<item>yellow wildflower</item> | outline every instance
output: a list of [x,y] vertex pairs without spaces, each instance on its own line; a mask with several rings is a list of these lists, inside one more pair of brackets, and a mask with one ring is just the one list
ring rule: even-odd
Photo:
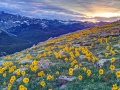
[[104,74],[104,70],[103,69],[99,69],[99,73],[100,75]]
[[23,81],[24,83],[28,83],[29,82],[29,78],[24,78]]
[[82,75],[79,75],[78,78],[80,80],[82,80],[83,76],[82,78]]
[[120,78],[120,71],[117,71],[116,74],[117,77]]
[[114,70],[115,68],[115,66],[114,65],[110,65],[110,70]]
[[41,86],[45,86],[45,81],[43,79],[40,83]]

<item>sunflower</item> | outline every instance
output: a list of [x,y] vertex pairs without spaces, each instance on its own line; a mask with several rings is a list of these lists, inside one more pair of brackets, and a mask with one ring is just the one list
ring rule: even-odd
[[81,68],[85,71],[86,71],[86,67]]
[[103,69],[99,69],[99,73],[100,75],[104,74],[104,70]]
[[24,88],[24,85],[20,85],[19,88],[21,90]]
[[87,74],[91,74],[91,70],[87,70]]
[[69,71],[73,72],[73,68],[69,68]]
[[108,53],[105,53],[105,56],[108,57]]
[[23,76],[27,73],[23,70],[21,73]]
[[114,70],[115,68],[115,66],[114,65],[110,65],[110,70]]
[[54,76],[50,75],[48,75],[47,78],[47,80],[50,80],[54,78]]
[[38,71],[38,76],[41,76],[39,77],[44,76],[45,76],[45,75],[44,71],[40,71],[39,73]]
[[120,78],[120,71],[117,71],[116,74],[117,77]]
[[24,78],[23,81],[24,83],[28,83],[29,82],[29,78]]
[[4,72],[3,77],[6,77],[6,73],[5,74]]
[[78,68],[78,65],[73,66],[76,68]]
[[79,75],[78,78],[80,80],[82,80],[83,76],[82,78],[82,75]]
[[45,86],[45,81],[43,79],[40,83],[41,86]]
[[111,58],[111,61],[112,63],[115,62],[115,58]]
[[59,71],[56,71],[56,74],[59,75],[60,74]]
[[112,89],[113,90],[117,90],[118,88],[117,84],[113,84]]

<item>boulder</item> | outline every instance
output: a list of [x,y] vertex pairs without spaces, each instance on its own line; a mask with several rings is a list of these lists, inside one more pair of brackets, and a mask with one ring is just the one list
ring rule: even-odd
[[39,54],[44,52],[46,50],[42,50],[37,52],[39,53]]
[[62,58],[68,57],[69,55],[67,52],[63,51],[62,50],[59,54],[59,57]]
[[18,84],[21,80],[22,82],[23,77],[21,77],[17,79],[16,82],[18,82]]
[[110,35],[110,33],[101,33],[100,37],[105,38],[109,37]]
[[64,90],[68,87],[66,85],[62,85],[59,89],[62,90]]
[[4,61],[5,60],[1,60],[0,63],[0,65],[2,65]]
[[25,59],[26,60],[22,60],[21,59],[20,64],[32,63],[33,60]]
[[73,44],[74,47],[79,47],[81,45],[79,44]]
[[120,44],[115,44],[117,45],[113,45],[113,47],[117,47],[120,48]]
[[84,46],[90,46],[91,44],[91,42],[83,42],[79,45]]
[[104,55],[100,54],[99,53],[97,57],[100,58],[104,57]]
[[80,60],[84,60],[84,56],[86,55],[80,55],[79,58]]
[[40,62],[39,60],[37,64],[39,69],[42,70],[40,69],[45,69],[51,66],[54,66],[56,64],[51,62],[48,60],[40,60]]
[[24,56],[23,54],[17,57],[16,56],[16,60],[17,60]]
[[6,88],[2,88],[1,90],[7,90],[7,86]]
[[76,79],[76,77],[68,76],[59,76],[56,83],[56,86],[61,88],[62,89],[63,89],[67,86],[65,84],[68,82],[70,82]]
[[100,67],[100,68],[104,66],[104,65],[110,61],[112,60],[110,59],[102,59],[94,63],[95,68],[96,67]]
[[76,80],[76,77],[66,76],[60,76],[59,75],[58,80],[62,80],[70,82],[74,80],[75,78]]

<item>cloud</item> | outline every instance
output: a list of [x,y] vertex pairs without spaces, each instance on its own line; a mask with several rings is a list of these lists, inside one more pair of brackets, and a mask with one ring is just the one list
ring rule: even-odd
[[93,17],[98,21],[106,21],[108,22],[113,21],[111,22],[118,20],[120,20],[120,16],[116,17],[112,17],[108,18],[104,17]]
[[120,11],[120,1],[118,0],[4,0],[4,3],[3,0],[0,0],[0,10],[3,10],[9,13],[17,13],[21,15],[37,18],[41,18],[56,19],[60,19],[65,20],[70,19],[74,20],[91,21],[114,21],[118,19],[119,19]]

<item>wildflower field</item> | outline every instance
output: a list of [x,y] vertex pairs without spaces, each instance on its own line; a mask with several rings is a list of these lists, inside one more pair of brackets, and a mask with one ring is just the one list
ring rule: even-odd
[[0,57],[0,90],[120,90],[120,31],[119,33],[120,25],[120,21],[100,26],[93,27],[85,30],[78,30],[77,32],[71,33],[66,34],[61,36],[50,39],[44,42],[41,42],[37,45],[17,53],[11,55],[3,56],[5,57]]

